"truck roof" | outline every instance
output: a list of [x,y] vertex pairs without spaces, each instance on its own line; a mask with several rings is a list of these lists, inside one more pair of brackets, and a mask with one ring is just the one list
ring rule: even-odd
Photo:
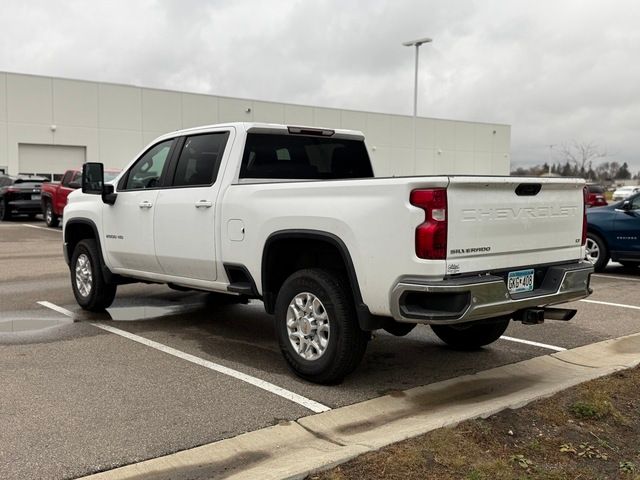
[[329,137],[333,136],[343,138],[364,139],[364,134],[360,131],[354,130],[307,126],[257,122],[231,122],[225,123],[206,125],[179,130],[168,133],[158,138],[171,137],[182,135],[203,132],[214,128],[227,127],[232,127],[241,129],[247,132],[258,133],[272,133],[310,135],[315,135]]

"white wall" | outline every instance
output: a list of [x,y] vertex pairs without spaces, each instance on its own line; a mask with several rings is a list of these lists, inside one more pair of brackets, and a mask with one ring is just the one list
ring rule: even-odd
[[235,121],[254,121],[361,130],[366,136],[377,176],[425,174],[491,174],[508,175],[510,168],[510,126],[506,125],[423,118],[418,118],[416,124],[416,160],[413,154],[413,117],[306,106],[160,90],[129,86],[0,72],[0,168],[6,166],[14,174],[19,172],[18,144],[62,145],[86,147],[86,161],[99,161],[110,167],[120,168],[129,162],[145,145],[163,133],[193,126]]

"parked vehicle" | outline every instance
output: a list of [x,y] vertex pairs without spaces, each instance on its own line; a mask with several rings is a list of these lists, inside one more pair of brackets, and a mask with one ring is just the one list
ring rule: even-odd
[[615,202],[624,200],[634,194],[640,192],[640,186],[624,186],[617,189],[613,192],[612,199]]
[[6,221],[10,219],[15,215],[24,214],[33,219],[40,211],[41,189],[43,183],[48,181],[48,178],[33,176],[20,176],[0,175],[0,220]]
[[605,197],[605,189],[601,185],[595,184],[587,184],[587,196],[586,203],[588,207],[596,207],[605,206],[608,204]]
[[[55,182],[44,184],[42,188],[41,206],[41,210],[47,226],[52,227],[57,227],[62,216],[64,208],[67,203],[67,197],[72,191],[81,187],[82,175],[82,171],[77,169],[66,170],[60,183]],[[120,170],[104,170],[105,182],[112,180],[117,176]]]
[[576,312],[550,306],[587,297],[593,265],[583,260],[586,231],[583,179],[446,176],[395,178],[375,178],[361,132],[251,123],[237,123],[176,131],[155,140],[110,184],[104,184],[102,164],[90,163],[84,166],[83,190],[70,194],[63,221],[65,258],[70,266],[73,293],[81,308],[97,312],[110,306],[119,284],[134,281],[162,282],[174,287],[218,292],[263,300],[266,311],[274,315],[280,348],[290,368],[301,377],[319,383],[335,383],[354,370],[364,354],[372,330],[382,328],[395,335],[405,335],[418,323],[429,324],[441,340],[458,349],[472,349],[495,342],[513,319],[531,325],[548,319],[569,320]]
[[597,209],[590,209],[587,213],[587,231],[586,259],[593,263],[596,271],[603,271],[610,259],[627,267],[634,268],[640,265],[640,192],[621,202]]

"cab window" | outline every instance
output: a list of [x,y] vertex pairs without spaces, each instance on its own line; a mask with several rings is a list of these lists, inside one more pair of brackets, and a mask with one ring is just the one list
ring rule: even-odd
[[129,190],[150,189],[159,187],[161,177],[169,156],[173,140],[167,140],[156,145],[149,149],[130,169],[125,178],[123,188],[125,190]]
[[215,183],[226,143],[230,132],[216,132],[193,136],[186,138],[177,164],[173,182],[173,186],[179,187],[184,186],[209,186]]
[[61,185],[64,187],[68,187],[70,182],[71,182],[71,178],[73,174],[73,172],[71,171],[67,171],[69,172],[66,172],[61,182]]

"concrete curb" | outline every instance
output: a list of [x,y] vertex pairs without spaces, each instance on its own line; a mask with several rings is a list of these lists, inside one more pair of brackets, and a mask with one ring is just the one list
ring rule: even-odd
[[533,401],[550,396],[569,387],[640,364],[640,334],[634,334],[512,364],[392,394],[252,432],[203,446],[86,477],[91,480],[173,479],[188,478],[201,479],[216,478],[239,479],[298,479],[347,461],[363,453],[376,450],[390,444],[420,435],[435,429],[456,424],[469,419],[486,417],[508,408],[519,408]]

